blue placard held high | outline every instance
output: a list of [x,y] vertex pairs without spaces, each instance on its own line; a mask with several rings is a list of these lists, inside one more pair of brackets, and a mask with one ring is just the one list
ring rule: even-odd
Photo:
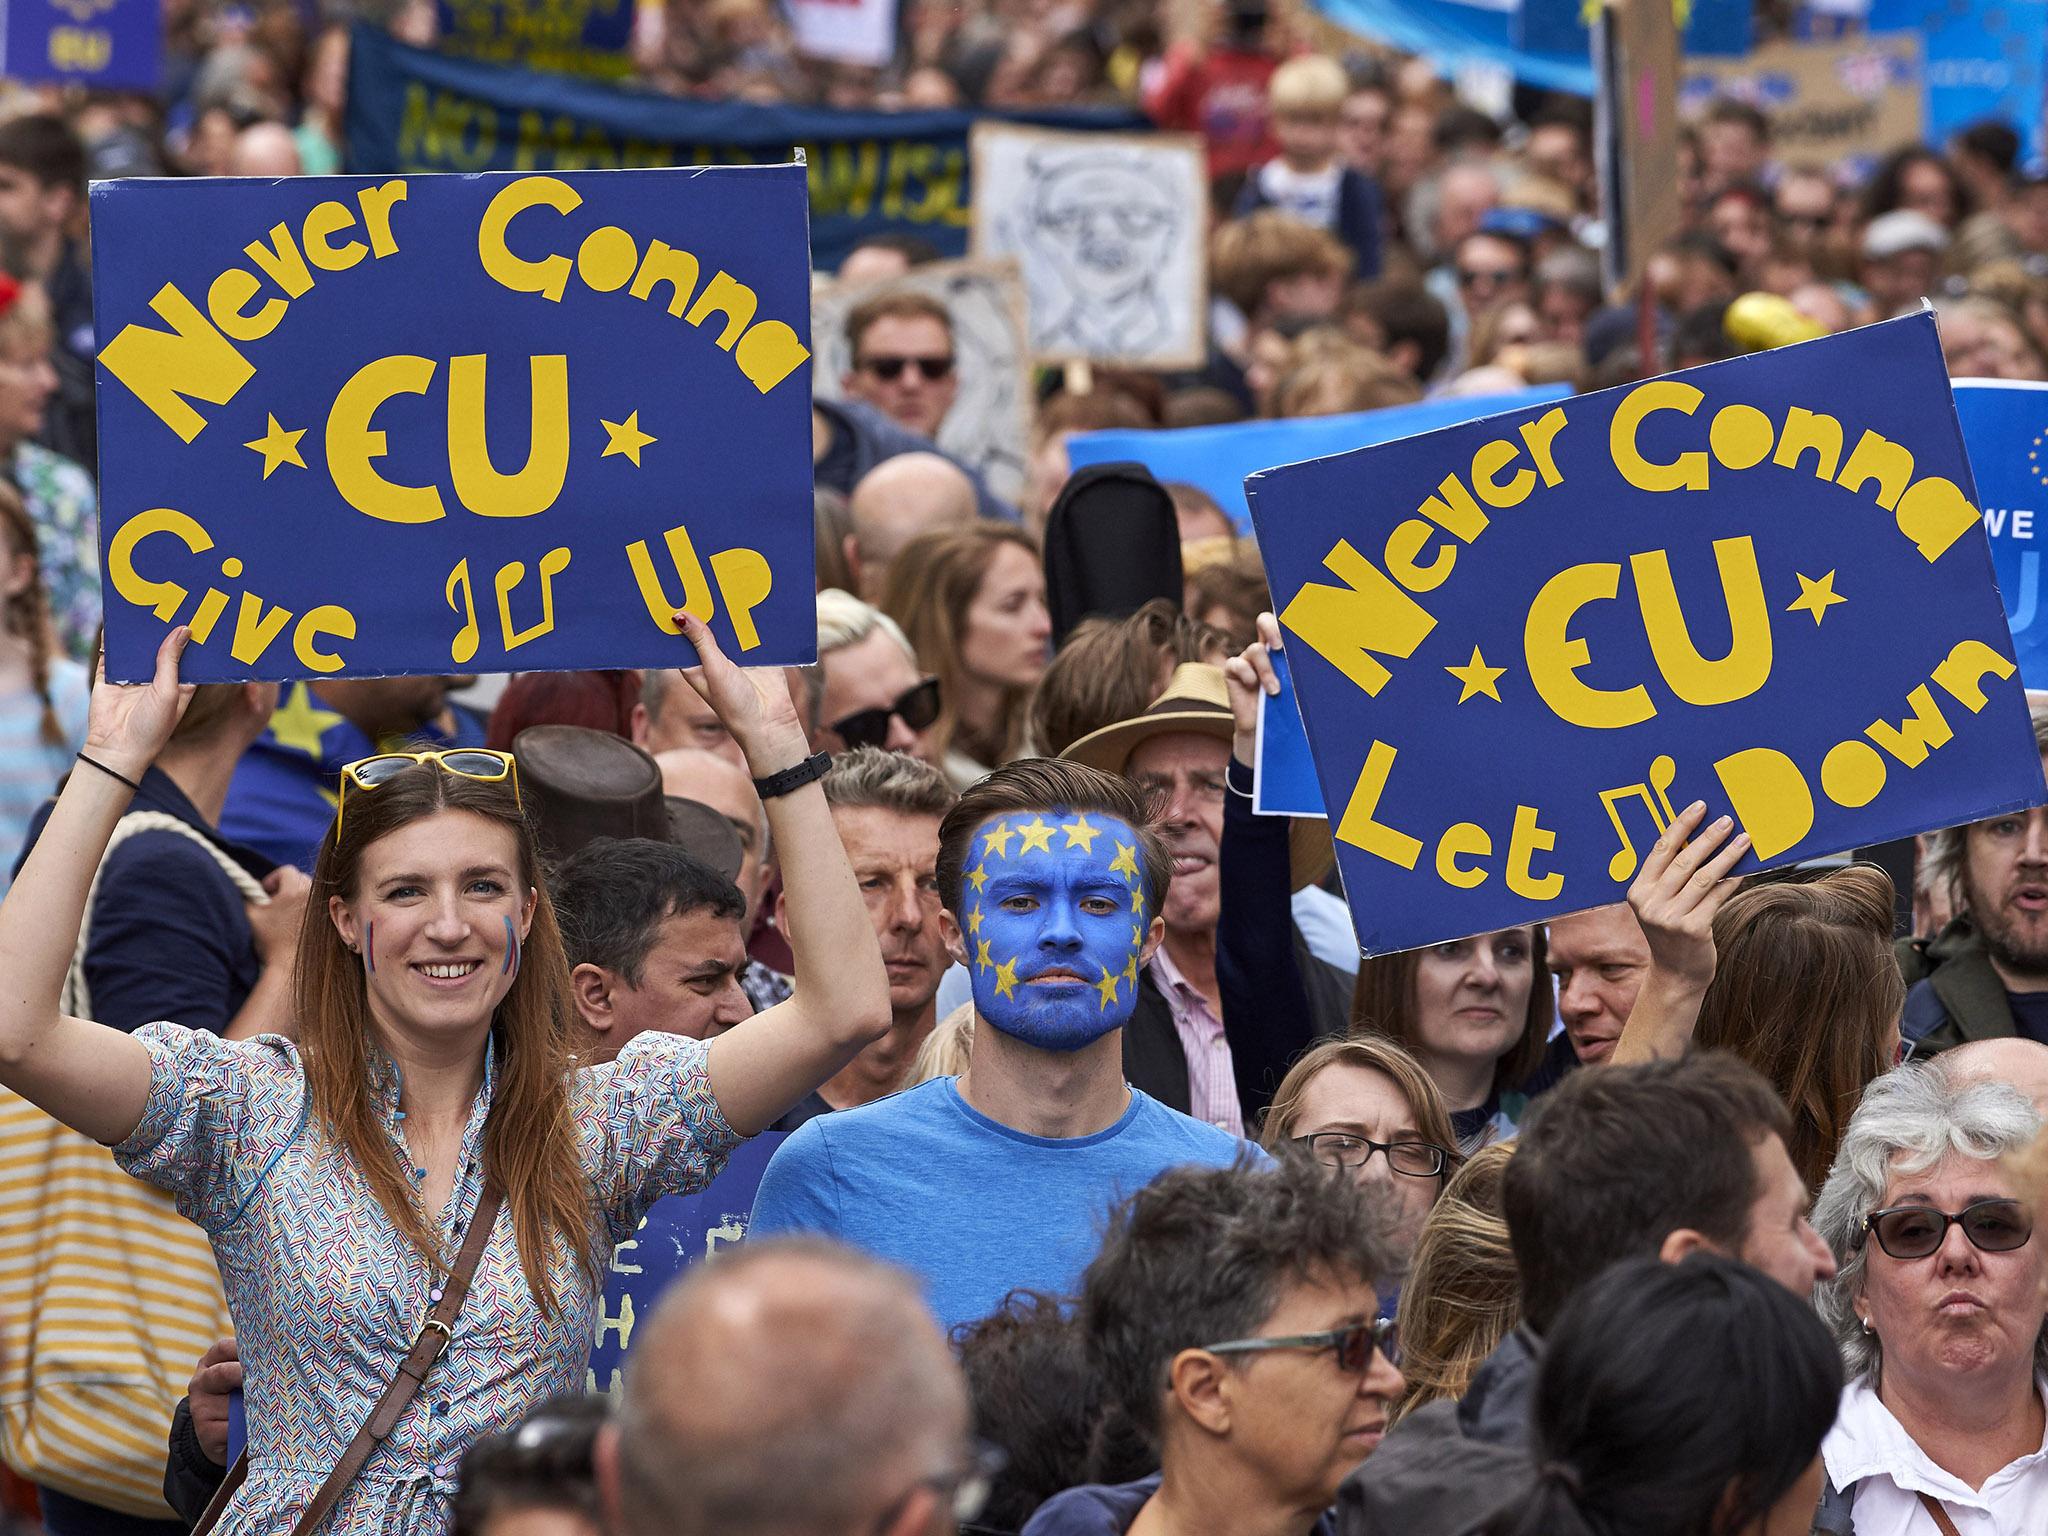
[[2048,689],[2048,608],[2043,605],[2041,551],[2048,546],[2048,384],[1963,379],[1953,385],[1957,411],[1977,481],[1982,513],[2022,679],[2030,689]]
[[1691,800],[1732,816],[1755,843],[1739,872],[1878,842],[2048,800],[1931,313],[1250,477],[1247,487],[1363,950],[1381,954],[1619,901],[1649,842]]
[[4,24],[0,24],[0,74],[17,81],[76,84],[104,89],[154,92],[159,84],[163,26],[159,0],[4,0]]
[[147,678],[158,641],[173,624],[191,625],[188,681],[673,665],[690,660],[670,615],[683,606],[710,622],[730,654],[749,665],[805,662],[815,653],[805,170],[783,166],[519,176],[99,182],[92,189],[101,438],[101,528],[109,677]]

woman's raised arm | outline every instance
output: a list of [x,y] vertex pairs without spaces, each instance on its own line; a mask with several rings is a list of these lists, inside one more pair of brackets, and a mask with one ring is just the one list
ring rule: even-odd
[[167,636],[158,652],[155,677],[146,685],[112,685],[101,672],[93,692],[84,750],[41,834],[0,908],[0,1081],[66,1124],[109,1145],[131,1135],[148,1106],[151,1060],[144,1045],[118,1030],[61,1014],[59,1002],[82,923],[87,896],[112,832],[133,796],[129,782],[138,781],[166,742],[193,692],[178,682],[178,667],[189,634],[182,625]]

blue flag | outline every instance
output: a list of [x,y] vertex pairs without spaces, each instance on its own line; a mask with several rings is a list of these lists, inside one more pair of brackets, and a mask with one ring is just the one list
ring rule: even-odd
[[[621,168],[786,162],[801,148],[807,162],[814,264],[834,270],[858,241],[883,233],[916,234],[950,257],[967,254],[971,181],[966,136],[977,115],[966,111],[865,112],[693,101],[457,58],[404,46],[378,29],[358,26],[352,36],[347,122],[347,168],[363,174],[503,170],[563,172]],[[1124,109],[1072,109],[1058,112],[985,115],[1073,130],[1133,130],[1146,126],[1143,117]]]
[[634,68],[629,52],[635,12],[635,0],[437,0],[440,50],[464,57],[526,66],[537,70],[615,78],[627,78]]
[[2048,800],[1931,313],[1251,477],[1247,486],[1362,947],[1375,954],[1496,930],[1620,900],[1649,843],[1693,799],[1732,817],[1754,842],[1738,873],[1884,841]]
[[598,175],[103,181],[91,187],[102,453],[101,522],[109,677],[146,679],[160,638],[176,623],[192,627],[188,681],[688,665],[671,612],[685,606],[714,626],[729,654],[751,665],[808,661],[815,649],[805,185],[801,166]]
[[1436,399],[1345,415],[1250,421],[1163,431],[1110,430],[1077,435],[1067,445],[1072,467],[1127,460],[1144,464],[1159,481],[1191,483],[1211,495],[1244,535],[1252,530],[1245,495],[1245,477],[1261,469],[1395,440],[1526,405],[1565,398],[1570,389],[1556,384],[1496,395]]
[[163,27],[158,0],[6,0],[4,27],[0,27],[0,74],[17,81],[73,84],[103,89],[154,92],[159,84]]
[[1955,402],[1980,495],[1982,512],[2022,680],[2031,689],[2048,689],[2048,613],[2042,605],[2041,548],[2048,543],[2048,384],[1963,379],[1953,385]]

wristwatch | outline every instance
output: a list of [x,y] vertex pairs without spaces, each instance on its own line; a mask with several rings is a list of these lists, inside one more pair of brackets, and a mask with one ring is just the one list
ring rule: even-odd
[[828,754],[819,752],[791,767],[766,777],[751,779],[760,798],[764,800],[792,792],[821,778],[829,769],[831,760]]

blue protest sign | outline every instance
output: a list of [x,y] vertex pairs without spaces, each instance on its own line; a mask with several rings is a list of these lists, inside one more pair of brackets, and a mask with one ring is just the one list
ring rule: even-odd
[[651,1313],[662,1292],[689,1267],[720,1248],[743,1240],[766,1162],[786,1136],[771,1131],[738,1145],[719,1174],[703,1190],[690,1195],[666,1197],[656,1202],[633,1237],[615,1248],[609,1263],[588,1366],[588,1390],[616,1393],[635,1327]]
[[629,51],[636,0],[436,0],[440,49],[462,57],[519,65],[544,71],[622,78],[633,73]]
[[2038,161],[2048,155],[2043,126],[2044,88],[2048,88],[2048,0],[1872,0],[1867,21],[1871,33],[1910,32],[1921,37],[1925,50],[1926,141],[1939,147],[1961,129],[1988,118],[2001,119],[2021,136],[2023,159]]
[[[966,134],[978,115],[964,111],[860,112],[686,100],[457,58],[404,46],[379,29],[358,26],[352,36],[347,114],[347,166],[353,172],[377,175],[498,170],[567,172],[617,168],[785,162],[801,147],[807,161],[814,263],[834,270],[858,241],[883,233],[916,234],[950,257],[967,254],[970,178]],[[1145,126],[1142,117],[1125,109],[1069,109],[1064,111],[984,115],[1066,129],[1129,130]]]
[[5,0],[0,42],[0,75],[22,82],[57,82],[107,89],[153,92],[159,84],[163,27],[158,0]]
[[1190,482],[1209,494],[1234,521],[1241,535],[1252,532],[1245,496],[1245,477],[1261,469],[1390,441],[1523,406],[1565,398],[1570,390],[1559,384],[1496,395],[1438,399],[1346,415],[1247,421],[1216,426],[1157,431],[1104,431],[1077,435],[1067,445],[1072,466],[1122,461],[1142,462],[1161,482]]
[[1953,384],[1956,408],[1978,488],[1981,509],[2022,679],[2028,688],[2048,690],[2048,616],[2041,604],[2041,546],[2048,538],[2048,384],[1963,379]]
[[1323,817],[1327,812],[1315,776],[1315,769],[1284,649],[1269,654],[1281,691],[1275,695],[1260,694],[1253,805],[1254,814]]
[[97,182],[92,188],[101,452],[101,527],[109,677],[146,679],[163,633],[189,623],[188,681],[675,665],[691,656],[669,615],[684,606],[712,624],[730,655],[752,665],[810,660],[815,644],[804,172],[795,165],[578,175]]
[[[1674,11],[1681,24],[1683,53],[1688,57],[1703,55],[1740,55],[1748,52],[1752,42],[1752,0],[1675,0]],[[1511,37],[1517,47],[1542,53],[1585,54],[1591,47],[1586,0],[1523,0],[1512,12]]]
[[1311,0],[1312,7],[1331,23],[1378,43],[1428,58],[1442,74],[1475,67],[1507,70],[1521,83],[1590,97],[1595,84],[1587,48],[1548,50],[1520,47],[1513,34],[1517,6],[1513,3],[1466,3],[1462,0]]
[[1247,486],[1362,947],[1380,954],[1619,901],[1649,842],[1692,799],[1732,816],[1755,844],[1740,873],[1949,825],[2048,799],[1931,314],[1924,314],[1253,477]]

